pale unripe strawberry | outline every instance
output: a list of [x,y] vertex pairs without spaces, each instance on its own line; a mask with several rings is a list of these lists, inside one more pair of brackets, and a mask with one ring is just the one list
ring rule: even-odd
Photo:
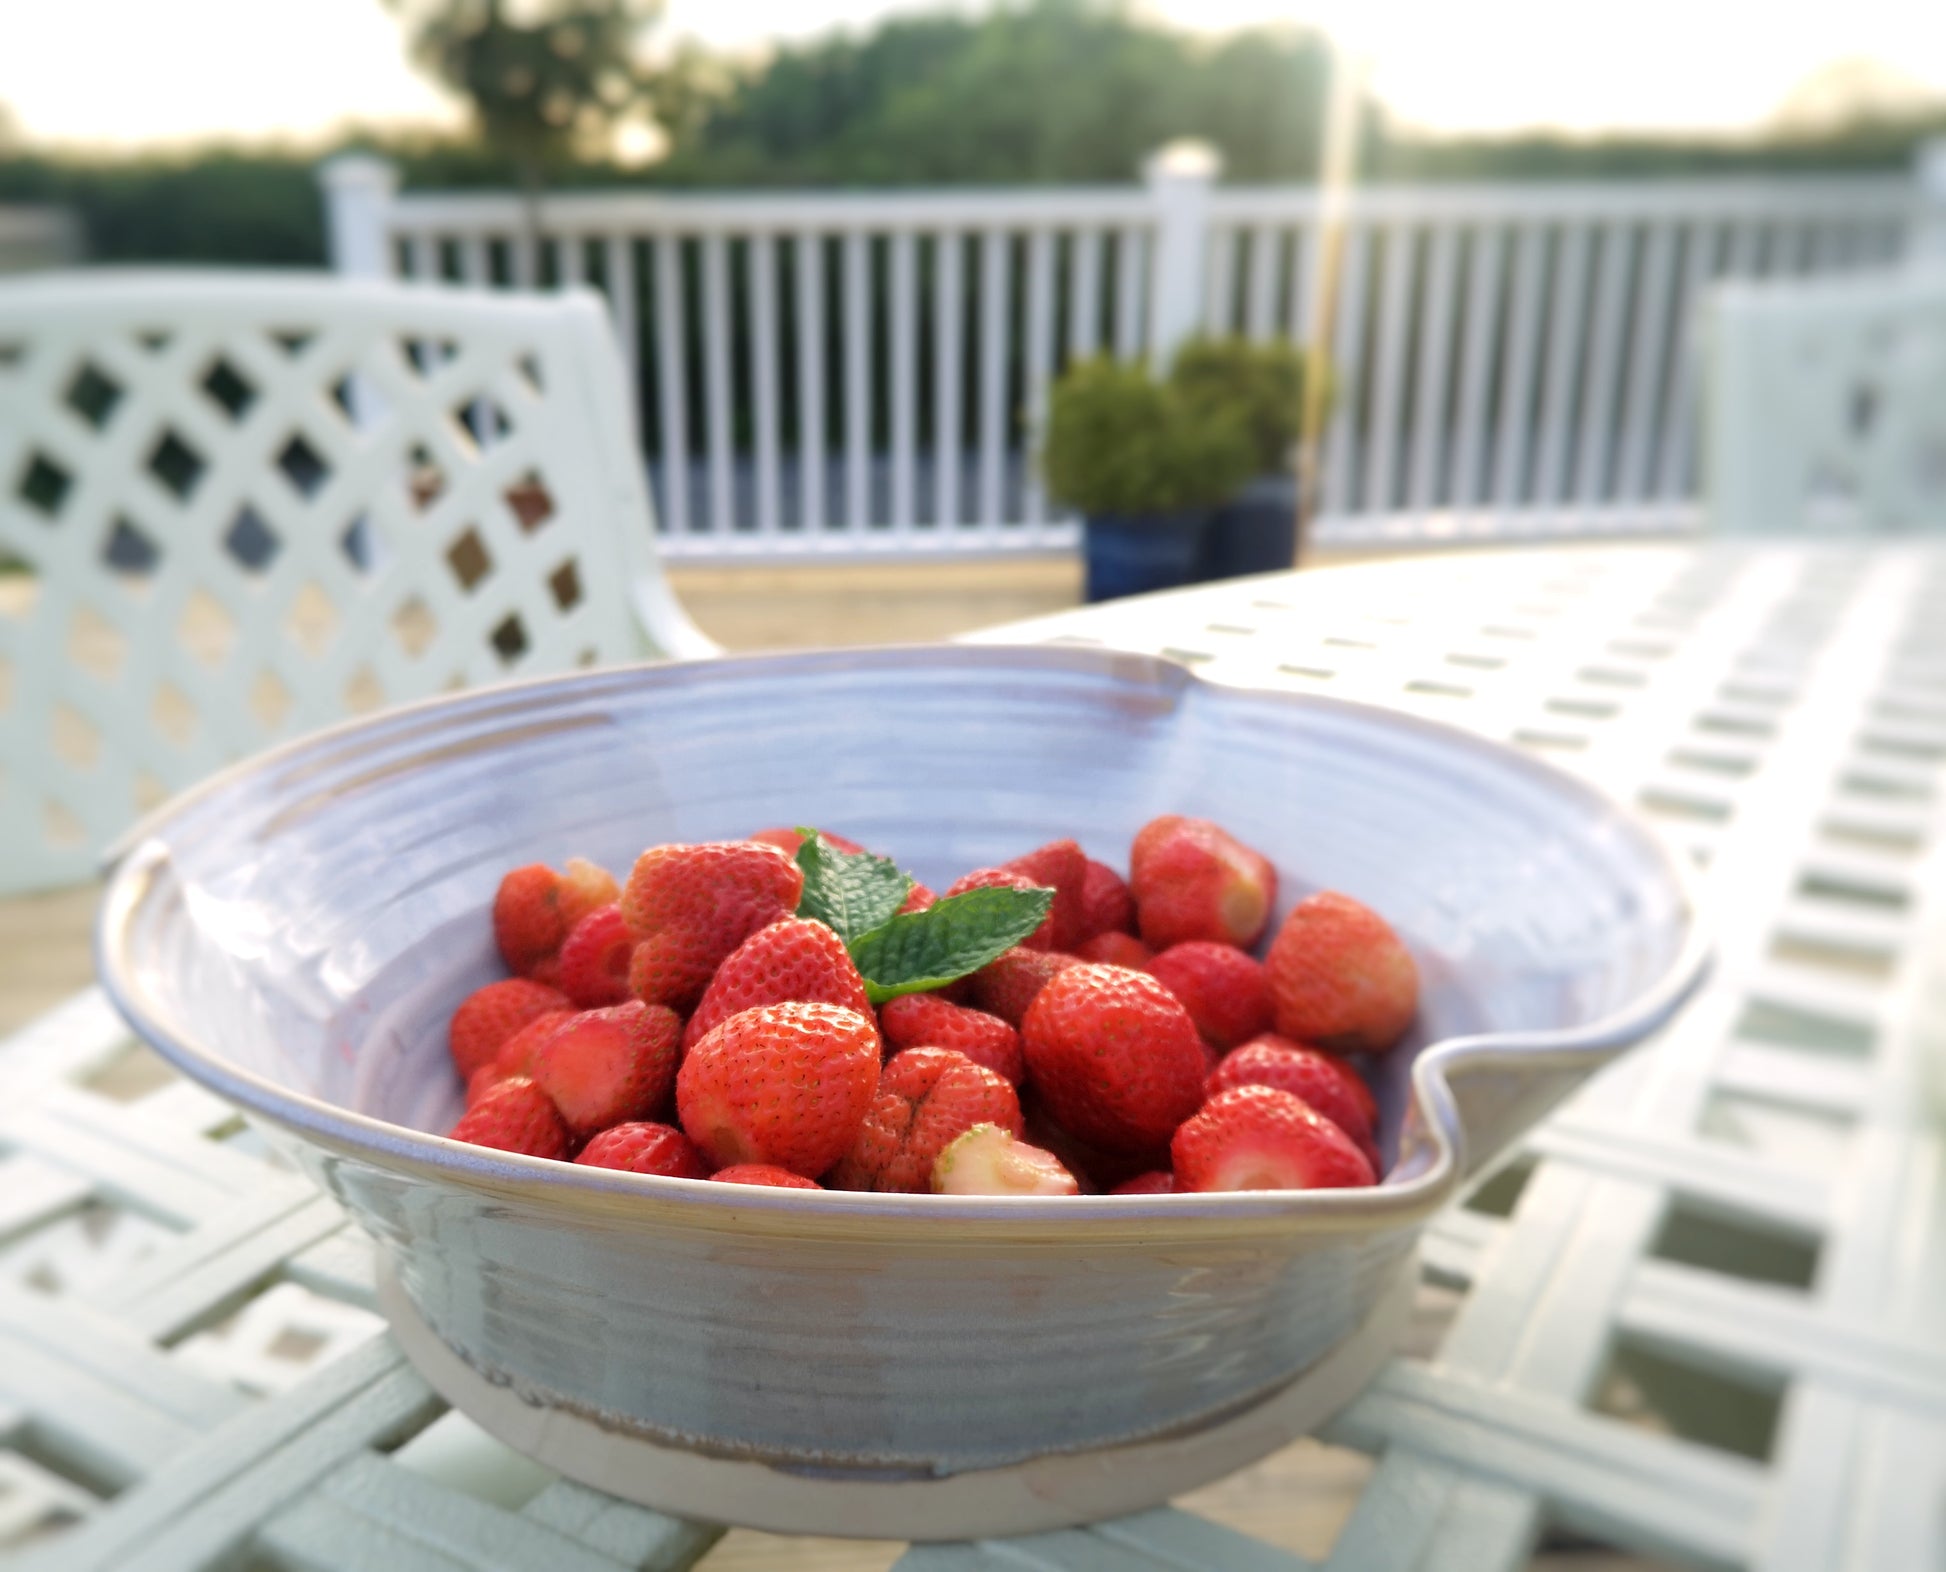
[[1076,1179],[1051,1153],[1024,1143],[999,1126],[982,1123],[965,1132],[941,1152],[932,1169],[931,1188],[936,1193],[954,1195],[1006,1196],[1015,1195],[1078,1195]]
[[826,1175],[831,1188],[917,1193],[927,1190],[936,1159],[949,1144],[975,1125],[992,1123],[1018,1138],[1022,1129],[1022,1112],[1011,1084],[958,1052],[938,1047],[915,1047],[895,1054],[883,1067],[873,1101],[848,1154]]

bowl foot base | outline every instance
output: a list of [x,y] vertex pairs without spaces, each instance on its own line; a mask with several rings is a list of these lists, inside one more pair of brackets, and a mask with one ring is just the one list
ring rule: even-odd
[[1319,1426],[1354,1396],[1394,1351],[1405,1328],[1417,1279],[1416,1258],[1411,1253],[1355,1332],[1304,1373],[1253,1407],[1197,1431],[932,1479],[871,1480],[804,1477],[757,1462],[709,1457],[608,1430],[577,1415],[535,1406],[481,1376],[450,1350],[419,1315],[381,1255],[377,1294],[401,1351],[444,1399],[511,1448],[581,1483],[685,1518],[787,1533],[929,1541],[1021,1534],[1070,1527],[1143,1510],[1242,1468]]

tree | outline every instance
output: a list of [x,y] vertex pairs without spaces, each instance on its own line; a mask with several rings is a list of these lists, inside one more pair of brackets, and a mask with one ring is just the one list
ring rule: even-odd
[[413,58],[423,69],[468,101],[483,138],[510,166],[529,203],[530,219],[546,176],[576,155],[588,155],[621,116],[646,104],[655,78],[640,53],[644,36],[661,14],[660,0],[384,0],[403,20]]

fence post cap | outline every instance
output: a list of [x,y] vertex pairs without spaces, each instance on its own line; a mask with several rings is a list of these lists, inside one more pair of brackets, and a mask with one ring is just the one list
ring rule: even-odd
[[1221,151],[1211,142],[1195,138],[1180,138],[1167,143],[1149,156],[1143,163],[1143,177],[1151,184],[1166,182],[1212,182],[1220,175],[1223,162]]
[[329,190],[346,190],[362,187],[377,190],[388,196],[396,192],[399,184],[399,170],[392,161],[373,154],[353,152],[336,155],[320,164],[316,172],[319,183]]

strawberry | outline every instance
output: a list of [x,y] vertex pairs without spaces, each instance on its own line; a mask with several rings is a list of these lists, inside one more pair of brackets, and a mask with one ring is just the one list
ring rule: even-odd
[[1229,1049],[1266,1029],[1271,1018],[1268,985],[1263,966],[1247,953],[1230,945],[1201,941],[1189,941],[1172,946],[1156,955],[1147,969],[1184,1005],[1204,1038],[1219,1049]]
[[1082,1140],[1053,1120],[1044,1102],[1029,1085],[1023,1098],[1026,1140],[1054,1154],[1079,1182],[1081,1193],[1102,1193],[1148,1170],[1168,1167],[1167,1140],[1154,1147],[1134,1152],[1112,1152]]
[[815,1181],[784,1168],[769,1164],[747,1163],[721,1168],[708,1177],[721,1183],[816,1190],[824,1188]]
[[523,1077],[507,1080],[466,1111],[449,1133],[449,1138],[506,1151],[545,1158],[566,1159],[572,1147],[571,1136],[553,1103],[535,1083]]
[[1012,1085],[994,1073],[951,1049],[919,1046],[896,1053],[883,1067],[872,1103],[850,1149],[826,1177],[832,1188],[917,1193],[928,1189],[936,1160],[947,1146],[976,1124],[999,1126],[1017,1139],[1022,1130],[1021,1112]]
[[1076,1180],[1053,1154],[1017,1139],[1005,1129],[993,1124],[979,1124],[964,1132],[940,1153],[931,1172],[930,1187],[935,1193],[959,1195],[1074,1195],[1080,1193]]
[[1151,1170],[1114,1187],[1109,1193],[1117,1195],[1152,1195],[1176,1193],[1175,1177],[1170,1170]]
[[567,1125],[582,1139],[621,1122],[648,1118],[667,1102],[679,1053],[681,1022],[672,1010],[632,1000],[622,1005],[583,1012],[558,1027],[532,1050],[532,1080],[554,1101]]
[[596,907],[575,924],[562,944],[558,958],[560,986],[577,1005],[587,1010],[620,1003],[630,997],[627,982],[635,938],[617,904]]
[[449,1026],[449,1047],[452,1059],[461,1076],[469,1078],[478,1070],[493,1061],[504,1044],[537,1016],[570,1008],[570,1001],[564,993],[527,979],[515,978],[489,983],[470,994],[455,1010]]
[[1170,1146],[1178,1190],[1189,1192],[1360,1187],[1374,1184],[1373,1167],[1341,1129],[1294,1095],[1270,1086],[1246,1085],[1220,1093],[1177,1130]]
[[898,909],[899,914],[909,914],[927,910],[937,902],[938,896],[928,887],[914,880],[903,903]]
[[1132,1153],[1160,1146],[1201,1103],[1205,1064],[1203,1046],[1188,1012],[1161,983],[1146,974],[1112,966],[1081,962],[1062,971],[1045,985],[1029,1008],[1021,1029],[1028,1072],[1052,1118],[1082,1140],[1113,1152]]
[[1032,946],[1067,952],[1089,935],[1083,914],[1088,861],[1078,844],[1070,839],[1056,840],[1001,865],[1002,869],[1024,875],[1034,886],[1054,889],[1055,897],[1044,925],[1048,935],[1047,944]]
[[492,921],[497,948],[508,969],[518,975],[529,974],[534,967],[555,957],[569,927],[558,905],[560,875],[544,864],[532,864],[513,869],[502,877],[492,906]]
[[1204,1084],[1208,1100],[1236,1087],[1251,1084],[1271,1086],[1293,1094],[1344,1131],[1377,1169],[1378,1155],[1371,1134],[1377,1104],[1360,1076],[1344,1061],[1267,1032],[1229,1053]]
[[1083,960],[1120,966],[1135,970],[1146,970],[1155,953],[1135,935],[1116,930],[1109,930],[1095,935],[1077,946],[1074,953]]
[[534,1052],[556,1029],[580,1013],[571,1009],[559,1009],[536,1017],[505,1042],[490,1067],[502,1079],[517,1077],[531,1078]]
[[[1043,887],[1024,874],[1006,868],[984,868],[973,870],[954,882],[945,893],[947,899],[980,888],[1007,888],[1030,890]],[[1049,915],[1026,937],[1020,941],[1020,948],[1045,951],[1053,948],[1051,938],[1054,928],[1054,919],[1051,907]]]
[[1141,938],[1158,950],[1190,940],[1210,940],[1249,948],[1263,932],[1275,902],[1276,876],[1270,862],[1210,821],[1166,814],[1147,823],[1133,839],[1130,880]]
[[725,1018],[759,1006],[791,1002],[817,1002],[843,1006],[869,1018],[873,1012],[863,982],[840,937],[823,922],[788,917],[752,934],[721,964],[684,1030],[685,1051]]
[[1408,1029],[1417,1010],[1418,976],[1412,957],[1391,927],[1372,910],[1342,894],[1327,892],[1305,898],[1293,908],[1270,947],[1265,961],[1277,1033],[1333,1051],[1381,1053],[1395,1045]]
[[1065,969],[1082,963],[1072,956],[1014,946],[967,980],[968,1003],[1018,1028],[1033,1001],[1047,981]]
[[569,932],[590,913],[602,907],[617,904],[621,895],[621,888],[614,876],[594,863],[579,857],[572,857],[567,860],[558,888],[557,904]]
[[630,991],[645,1002],[664,1004],[685,1013],[693,1009],[720,964],[752,933],[793,913],[803,888],[803,872],[777,846],[745,841],[661,846],[645,851],[635,864],[622,895],[621,909],[638,941],[629,970]]
[[1135,928],[1135,907],[1128,886],[1117,871],[1106,864],[1091,859],[1087,861],[1082,896],[1082,926],[1085,937],[1094,937],[1113,932],[1133,933]]
[[825,1172],[849,1150],[872,1103],[880,1072],[880,1039],[871,1017],[831,1004],[793,1002],[758,1007],[727,1018],[700,1039],[684,1057],[677,1079],[677,1103],[682,1128],[717,1165],[772,1164],[812,1178]]
[[612,1126],[593,1136],[574,1160],[578,1164],[671,1177],[697,1179],[710,1177],[711,1168],[704,1154],[680,1131],[666,1124],[647,1122],[624,1122]]
[[1018,1088],[1024,1076],[1025,1067],[1018,1033],[1007,1022],[987,1013],[950,1003],[934,994],[920,993],[893,998],[880,1008],[879,1022],[887,1043],[894,1051],[922,1047],[935,1047],[955,1050]]
[[[762,830],[748,837],[752,841],[775,846],[794,858],[804,838],[793,828],[778,827]],[[839,851],[854,855],[863,853],[865,848],[855,841],[831,831],[820,829],[819,833],[826,842]]]

